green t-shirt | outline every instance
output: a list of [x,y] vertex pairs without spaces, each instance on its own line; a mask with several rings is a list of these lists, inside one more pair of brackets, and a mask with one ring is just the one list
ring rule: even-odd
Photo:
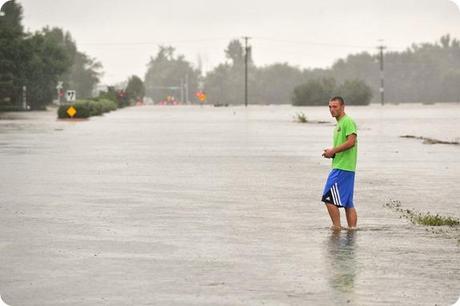
[[[346,142],[348,136],[352,134],[357,134],[357,127],[355,122],[349,116],[345,115],[338,121],[335,130],[334,128],[333,145],[334,148]],[[356,142],[354,146],[342,152],[336,154],[332,162],[332,168],[350,171],[355,171],[356,167],[357,155],[357,147],[358,143],[356,139]]]

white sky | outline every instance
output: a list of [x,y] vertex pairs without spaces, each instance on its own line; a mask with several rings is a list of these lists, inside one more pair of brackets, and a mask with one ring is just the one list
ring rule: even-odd
[[159,44],[176,46],[177,53],[185,55],[186,59],[196,65],[200,56],[205,72],[225,61],[224,50],[231,39],[247,36],[252,37],[253,57],[256,65],[265,65],[277,62],[284,62],[304,68],[329,67],[339,58],[343,58],[348,54],[363,51],[375,52],[380,38],[392,50],[402,50],[414,42],[434,42],[447,32],[460,40],[460,11],[454,3],[448,0],[286,0],[282,1],[266,0],[234,0],[230,1],[208,0],[185,1],[181,0],[155,1],[139,0],[124,1],[116,0],[15,0],[23,5],[24,13],[23,23],[26,30],[35,31],[47,25],[59,27],[70,32],[77,43],[78,49],[99,60],[105,66],[102,82],[110,84],[125,80],[132,74],[144,77],[149,58],[156,55]]

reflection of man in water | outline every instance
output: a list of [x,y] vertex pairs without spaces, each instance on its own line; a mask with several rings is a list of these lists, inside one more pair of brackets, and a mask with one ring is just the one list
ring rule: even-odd
[[330,263],[326,266],[331,269],[328,274],[329,284],[336,294],[334,297],[338,305],[344,304],[345,301],[354,299],[354,285],[356,274],[355,243],[356,231],[348,231],[344,232],[336,231],[332,231],[327,244],[327,253],[326,257]]
[[355,122],[344,112],[345,104],[342,97],[334,97],[329,102],[329,109],[332,116],[338,121],[333,136],[333,147],[324,150],[323,156],[326,158],[332,158],[332,168],[324,188],[322,200],[325,203],[333,224],[331,229],[341,229],[340,216],[339,208],[345,208],[348,227],[353,230],[357,225],[357,214],[353,204],[353,199],[354,183],[357,155],[357,128]]

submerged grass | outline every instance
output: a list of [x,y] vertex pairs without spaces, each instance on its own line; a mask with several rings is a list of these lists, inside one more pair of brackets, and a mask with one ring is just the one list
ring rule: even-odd
[[295,120],[300,123],[307,123],[308,121],[307,117],[306,116],[303,112],[298,112],[300,113],[296,113],[296,115],[294,117]]
[[414,216],[413,215],[414,222],[422,225],[433,226],[449,226],[451,227],[460,225],[460,220],[456,218],[450,217],[440,216],[439,214],[433,215],[429,213],[423,215],[419,213],[418,215]]
[[401,208],[401,202],[396,200],[391,200],[385,204],[385,206],[394,210],[400,213],[404,217],[411,221],[412,223],[427,226],[444,226],[455,227],[460,225],[460,221],[459,218],[442,216],[438,214],[434,215],[430,213],[422,213],[409,209],[405,209]]
[[432,138],[425,137],[421,136],[408,135],[399,136],[402,138],[408,138],[419,139],[423,140],[423,144],[446,144],[459,145],[460,143],[457,141],[444,141]]
[[327,124],[331,123],[329,121],[325,121],[309,120],[306,115],[302,112],[297,112],[293,117],[294,121],[300,123],[317,124]]

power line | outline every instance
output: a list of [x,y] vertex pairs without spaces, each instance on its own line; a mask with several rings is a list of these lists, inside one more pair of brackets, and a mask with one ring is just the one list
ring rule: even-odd
[[356,48],[363,49],[363,48],[367,49],[374,48],[374,46],[372,46],[366,45],[368,46],[360,45],[354,45],[335,43],[323,42],[305,41],[297,40],[299,41],[287,40],[283,40],[264,37],[254,37],[254,39],[258,40],[274,42],[282,43],[297,44],[315,45],[324,46],[337,47]]
[[[295,40],[297,41],[291,40],[282,40],[274,38],[262,37],[253,37],[254,40],[265,41],[279,43],[293,44],[302,45],[312,45],[343,48],[367,49],[374,49],[376,45],[358,45],[341,43],[329,42],[322,42]],[[411,48],[413,43],[410,45],[396,45],[386,46],[387,49],[395,50]]]
[[[115,46],[120,45],[131,46],[153,45],[176,44],[189,44],[205,42],[224,41],[229,41],[233,39],[230,37],[222,37],[218,38],[208,38],[185,40],[157,41],[149,41],[127,42],[81,42],[77,45],[109,46]],[[282,43],[304,45],[313,45],[331,47],[336,47],[362,49],[373,49],[375,46],[365,45],[359,45],[328,42],[303,41],[301,40],[283,40],[274,38],[264,37],[251,37],[251,39],[262,41],[277,43]],[[394,45],[389,49],[400,49],[409,48],[412,46],[398,46]]]
[[183,40],[167,41],[156,41],[134,42],[88,42],[78,43],[78,45],[100,45],[105,46],[126,45],[154,45],[173,44],[194,43],[204,42],[230,40],[227,38],[209,38],[207,39]]

